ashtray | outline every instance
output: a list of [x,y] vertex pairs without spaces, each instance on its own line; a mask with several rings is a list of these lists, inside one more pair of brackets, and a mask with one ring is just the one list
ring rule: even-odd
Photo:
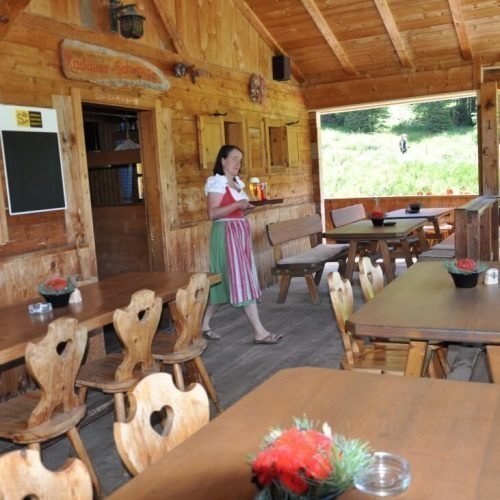
[[411,474],[409,462],[400,456],[385,452],[375,452],[373,455],[373,463],[354,477],[354,483],[355,487],[362,492],[381,497],[389,496],[398,494],[407,489],[411,480]]

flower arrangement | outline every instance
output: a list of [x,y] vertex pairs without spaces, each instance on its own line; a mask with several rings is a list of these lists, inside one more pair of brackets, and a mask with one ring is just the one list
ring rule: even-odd
[[368,443],[357,440],[349,440],[338,434],[333,434],[328,424],[324,423],[321,432],[316,429],[316,425],[304,417],[303,419],[294,418],[294,426],[288,429],[274,428],[265,436],[261,446],[261,450],[252,462],[252,481],[260,488],[255,500],[287,499],[297,500],[334,498],[353,486],[354,476],[372,463],[373,459]]
[[371,213],[371,218],[374,219],[380,219],[385,217],[385,215],[382,211],[378,210],[373,210]]
[[55,276],[39,285],[38,290],[40,294],[44,295],[60,295],[72,293],[76,289],[74,284],[69,277],[65,278]]
[[465,258],[463,259],[457,259],[450,261],[446,261],[444,264],[448,271],[453,274],[461,274],[463,275],[478,274],[486,270],[487,267],[486,264],[479,262],[469,258]]

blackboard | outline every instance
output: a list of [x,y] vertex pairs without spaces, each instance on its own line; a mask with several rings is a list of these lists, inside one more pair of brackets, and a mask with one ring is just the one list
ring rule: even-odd
[[15,214],[64,209],[66,206],[57,132],[3,130],[1,134],[4,156],[4,163],[6,175],[10,213]]

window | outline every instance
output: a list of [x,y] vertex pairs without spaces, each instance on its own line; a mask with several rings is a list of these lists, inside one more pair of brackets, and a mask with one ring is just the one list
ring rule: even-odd
[[298,127],[298,121],[289,121],[288,124],[274,120],[266,120],[267,136],[267,153],[269,168],[270,171],[281,171],[288,167],[295,167],[300,165],[300,145],[299,141],[300,131]]
[[237,146],[244,152],[243,162],[241,173],[248,171],[247,146],[247,140],[248,132],[246,123],[242,117],[234,116],[228,116],[227,114],[223,116],[199,116],[197,122],[198,128],[199,150],[201,164],[201,168],[205,169],[212,170],[218,153],[221,147],[225,144],[231,144]]

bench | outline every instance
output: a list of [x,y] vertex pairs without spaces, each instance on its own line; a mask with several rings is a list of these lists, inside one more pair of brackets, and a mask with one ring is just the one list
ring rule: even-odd
[[419,261],[440,260],[449,260],[454,258],[455,254],[455,234],[452,234],[442,241],[434,245],[431,249],[424,251],[419,255],[418,259]]
[[356,221],[366,219],[366,213],[363,204],[358,204],[332,210],[331,209],[330,214],[331,220],[334,228],[349,224]]
[[[316,214],[296,219],[267,224],[267,235],[272,246],[275,261],[274,274],[280,277],[280,289],[277,303],[285,303],[292,277],[304,277],[314,304],[320,303],[317,287],[320,281],[325,264],[329,262],[338,262],[340,267],[344,268],[348,244],[321,244],[323,228],[320,215]],[[296,248],[310,246],[305,251],[301,250],[293,255],[283,257],[285,246],[289,251],[292,246]],[[309,236],[309,245],[303,240]]]

